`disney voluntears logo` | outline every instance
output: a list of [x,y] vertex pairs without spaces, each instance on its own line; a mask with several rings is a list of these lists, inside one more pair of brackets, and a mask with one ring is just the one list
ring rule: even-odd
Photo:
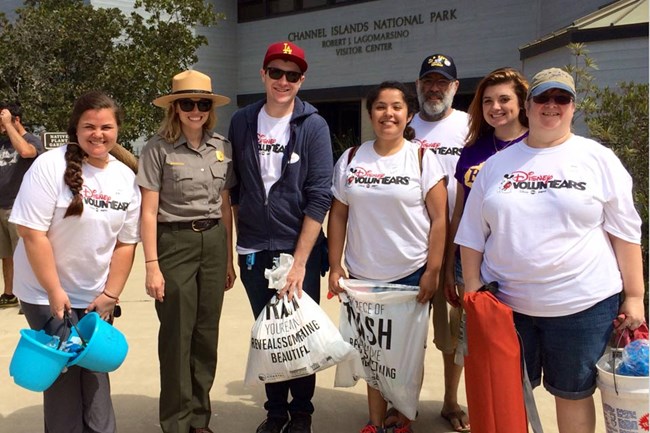
[[260,155],[268,155],[272,153],[283,154],[286,146],[284,144],[278,143],[277,139],[271,137],[267,137],[265,134],[257,133],[258,143],[258,149]]
[[513,191],[517,191],[523,193],[533,194],[546,192],[550,189],[573,189],[579,191],[585,191],[587,183],[583,181],[577,181],[565,179],[555,179],[553,175],[536,174],[532,171],[528,172],[520,171],[516,171],[509,174],[505,174],[498,189],[498,193],[509,193]]
[[97,212],[104,212],[108,210],[127,211],[130,202],[122,202],[112,199],[110,195],[103,194],[84,185],[82,191],[80,192],[84,205],[89,207]]
[[415,139],[414,141],[419,144],[420,148],[431,150],[435,154],[439,155],[443,155],[460,156],[462,148],[458,147],[452,147],[442,146],[442,144],[438,142],[429,142],[426,140],[421,140]]
[[354,185],[358,185],[369,188],[375,187],[379,185],[401,185],[408,186],[411,180],[409,176],[390,176],[383,173],[375,173],[362,167],[351,167],[349,170],[351,174],[347,178],[346,186],[349,188]]

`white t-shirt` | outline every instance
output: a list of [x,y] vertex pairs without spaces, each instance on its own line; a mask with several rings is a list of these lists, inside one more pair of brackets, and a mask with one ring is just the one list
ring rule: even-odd
[[414,141],[422,147],[429,149],[436,155],[446,173],[448,197],[449,219],[452,215],[456,197],[457,187],[457,183],[454,178],[457,163],[462,149],[465,143],[468,131],[468,116],[465,112],[453,109],[450,115],[438,121],[430,122],[422,120],[419,114],[416,114],[410,124],[410,126],[415,129],[416,137]]
[[641,221],[633,205],[631,177],[611,150],[592,140],[577,136],[573,136],[561,145],[544,149],[531,148],[523,141],[489,158],[477,176],[467,201],[455,243],[482,252],[481,279],[485,282],[496,281],[500,284],[498,298],[518,312],[533,316],[556,317],[580,312],[621,291],[622,285],[620,273],[607,233],[629,242],[641,243]]
[[290,135],[289,124],[292,114],[279,118],[274,118],[267,114],[264,108],[260,110],[258,117],[258,129],[257,134],[260,169],[267,196],[273,184],[280,178],[282,166],[282,161],[285,149],[289,141]]
[[442,169],[432,152],[424,152],[421,171],[417,144],[405,140],[404,145],[397,153],[383,157],[374,152],[373,141],[368,141],[359,147],[349,165],[349,149],[341,156],[334,169],[332,192],[337,200],[348,206],[347,237],[345,252],[345,263],[350,274],[356,278],[389,282],[410,275],[425,264],[427,259],[430,221],[424,201],[427,193],[445,176]]
[[[82,164],[83,178],[82,196],[84,205],[82,215],[63,218],[73,195],[63,179],[66,166],[64,156],[67,145],[47,152],[37,158],[24,178],[10,216],[10,222],[46,232],[53,249],[59,279],[74,308],[85,308],[103,290],[108,274],[113,251],[117,241],[133,244],[139,241],[140,192],[135,180],[135,174],[126,166],[111,156],[108,166],[102,170],[86,163]],[[49,303],[47,294],[37,280],[28,261],[22,237],[14,253],[14,293],[23,301],[44,306]]]

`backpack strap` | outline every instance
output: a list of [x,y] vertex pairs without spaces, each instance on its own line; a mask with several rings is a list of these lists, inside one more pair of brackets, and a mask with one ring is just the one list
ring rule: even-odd
[[350,164],[353,158],[357,152],[360,146],[358,145],[356,146],[351,147],[351,149],[348,155],[348,165]]

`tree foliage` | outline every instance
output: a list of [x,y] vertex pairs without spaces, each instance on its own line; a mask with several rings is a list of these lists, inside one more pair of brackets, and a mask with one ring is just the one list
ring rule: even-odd
[[112,95],[124,109],[126,115],[119,139],[127,146],[137,138],[150,135],[156,128],[163,113],[150,103],[155,97],[168,92],[172,76],[197,62],[197,48],[207,44],[207,38],[194,32],[197,26],[211,26],[224,17],[214,12],[212,5],[203,0],[135,0],[134,6],[135,11],[128,16],[116,8],[96,8],[80,0],[25,0],[24,7],[17,10],[17,19],[12,23],[3,18],[0,22],[0,99],[21,101],[27,122],[39,125],[50,131],[65,131],[73,102],[80,94],[92,89],[101,89]]
[[585,118],[590,132],[593,137],[614,151],[632,176],[634,184],[634,200],[643,222],[642,227],[643,231],[642,242],[644,254],[645,275],[647,275],[648,263],[648,203],[649,155],[648,84],[621,83],[618,88],[613,89],[607,88],[594,90],[593,95],[594,104],[592,108],[585,112]]

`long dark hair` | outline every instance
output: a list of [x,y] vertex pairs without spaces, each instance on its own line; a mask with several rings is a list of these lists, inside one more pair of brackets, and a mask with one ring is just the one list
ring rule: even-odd
[[66,169],[64,175],[64,181],[69,188],[73,195],[72,200],[65,213],[64,217],[81,215],[83,211],[83,202],[80,193],[83,185],[82,170],[82,164],[87,155],[79,145],[77,135],[77,128],[80,118],[86,111],[91,110],[109,109],[113,110],[118,128],[122,125],[122,113],[121,109],[115,101],[105,93],[101,91],[90,91],[79,97],[75,102],[69,121],[67,131],[69,141],[65,155],[66,165]]
[[494,128],[488,124],[484,118],[482,104],[483,96],[486,88],[495,85],[507,83],[512,83],[518,100],[519,110],[518,121],[523,126],[528,127],[528,120],[524,106],[529,85],[524,76],[516,69],[509,67],[502,67],[491,72],[481,80],[476,90],[475,95],[468,109],[469,119],[469,131],[466,140],[466,146],[471,146],[480,137],[493,132]]
[[[418,103],[416,95],[407,86],[400,82],[396,81],[384,81],[377,86],[371,89],[367,95],[366,104],[366,108],[369,114],[371,114],[373,105],[383,90],[388,89],[394,89],[400,91],[407,106],[408,112],[407,117],[412,118],[418,110]],[[402,135],[408,140],[413,140],[415,137],[415,130],[411,127],[409,121]]]

